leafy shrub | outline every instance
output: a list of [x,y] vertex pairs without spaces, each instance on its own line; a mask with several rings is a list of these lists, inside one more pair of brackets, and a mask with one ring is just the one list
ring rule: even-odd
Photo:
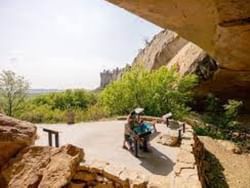
[[122,115],[127,113],[136,107],[144,107],[146,115],[160,116],[167,112],[171,111],[176,118],[180,118],[184,116],[190,109],[186,105],[192,98],[192,92],[191,90],[197,82],[197,77],[193,75],[180,76],[175,70],[169,70],[165,67],[150,72],[146,70],[141,67],[133,67],[132,69],[124,74],[121,79],[114,82],[105,88],[100,97],[100,101],[103,106],[108,113],[112,115]]
[[238,122],[236,122],[236,119],[238,115],[240,108],[241,107],[243,103],[241,101],[233,100],[228,100],[226,104],[224,104],[217,98],[211,95],[208,96],[207,105],[207,110],[205,114],[204,115],[204,121],[215,125],[219,128],[226,129],[231,129],[237,126]]
[[64,92],[56,93],[52,93],[38,96],[29,101],[36,106],[47,105],[52,109],[57,109],[61,110],[74,109],[85,109],[90,105],[92,105],[96,103],[96,98],[95,94],[88,92],[84,90],[67,90]]
[[45,94],[33,97],[28,100],[22,104],[22,111],[17,114],[16,116],[21,119],[29,121],[35,123],[52,123],[67,122],[67,115],[66,115],[69,110],[74,112],[75,116],[76,116],[76,120],[83,121],[87,119],[86,114],[84,113],[89,113],[88,108],[92,109],[91,105],[92,106],[96,104],[97,98],[95,94],[82,90],[66,90],[65,92]]
[[[236,121],[239,111],[243,103],[240,101],[232,100],[228,100],[226,104],[225,104],[217,98],[210,94],[207,98],[207,107],[206,111],[197,122],[200,122],[195,125],[197,126],[193,126],[195,131],[199,135],[206,135],[214,138],[223,139],[227,139],[231,140],[232,138],[232,131],[237,130],[239,127],[239,122]],[[194,125],[193,121],[191,124]]]
[[88,121],[94,121],[99,120],[105,118],[109,117],[108,116],[108,115],[105,111],[100,105],[97,104],[95,105],[90,106],[87,110],[83,111],[75,111],[75,116],[77,117],[75,117],[77,122]]

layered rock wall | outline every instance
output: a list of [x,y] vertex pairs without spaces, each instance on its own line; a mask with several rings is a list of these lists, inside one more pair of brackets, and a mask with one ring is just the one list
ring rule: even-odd
[[[240,0],[236,1],[230,0],[188,0],[190,1],[178,0],[169,1],[161,0],[156,1],[148,0],[140,0],[136,1],[122,0],[107,0],[110,2],[150,21],[163,28],[172,30],[176,32],[182,37],[192,42],[202,48],[212,57],[216,60],[216,71],[211,67],[213,75],[208,74],[210,79],[203,83],[202,87],[199,91],[204,94],[211,92],[222,98],[227,99],[233,98],[238,100],[242,100],[249,106],[250,102],[248,94],[250,91],[250,17],[250,0]],[[151,44],[153,51],[152,56],[148,54],[148,61],[144,62],[147,66],[153,68],[163,64],[160,59],[164,60],[166,65],[166,60],[174,54],[166,50],[156,48],[165,48],[162,42],[166,41],[166,37],[161,39],[156,39]],[[183,60],[181,64],[185,64],[184,60],[193,54],[186,54],[186,58],[174,58]],[[206,57],[202,61],[207,65],[211,60]],[[152,61],[156,62],[152,67]],[[203,73],[203,67],[199,73]],[[165,52],[167,57],[163,58]],[[143,52],[147,52],[146,48]],[[176,39],[172,42],[175,43]]]
[[[210,57],[207,53],[193,43],[187,41],[174,32],[167,30],[165,30],[156,35],[153,39],[137,56],[134,60],[132,65],[136,65],[139,64],[149,70],[157,69],[162,66],[166,66],[170,69],[173,68],[177,70],[181,75],[185,75],[189,73],[193,73],[199,76],[200,83],[198,89],[200,95],[208,93],[206,88],[207,82],[211,82],[215,78],[215,74],[218,70],[218,66],[214,59]],[[214,87],[209,87],[209,92],[214,92],[222,88]],[[205,90],[207,92],[202,92]]]
[[186,125],[186,129],[184,134],[183,134],[179,152],[177,156],[177,160],[174,169],[174,173],[173,180],[171,183],[171,187],[174,188],[178,187],[179,188],[190,188],[188,187],[197,188],[206,187],[205,180],[205,170],[204,163],[205,153],[205,149],[203,145],[198,138],[193,132],[193,130],[190,125]]
[[219,63],[217,62],[203,50],[199,47],[192,43],[187,41],[179,36],[175,33],[169,30],[165,30],[156,35],[153,39],[137,56],[133,61],[133,65],[140,64],[149,70],[156,69],[162,66],[166,66],[169,68],[174,68],[182,75],[186,74],[191,73],[198,75],[200,81],[198,86],[196,87],[195,92],[196,96],[201,99],[209,93],[212,93],[223,100],[234,99],[243,101],[244,105],[243,111],[247,112],[250,111],[250,106],[249,108],[250,100],[248,94],[250,91],[250,78],[248,72],[233,72],[220,67]]
[[176,32],[184,38],[195,43],[207,52],[219,62],[220,66],[233,71],[250,71],[250,64],[249,60],[250,54],[250,45],[249,41],[250,37],[250,0],[240,0],[236,1],[230,0],[191,0],[187,1],[181,0],[168,1],[162,0],[155,1],[149,0],[139,0],[135,1],[125,0],[107,0],[110,2],[150,21],[163,28],[172,30]]
[[167,64],[172,58],[178,54],[179,50],[183,48],[188,42],[177,34],[168,30],[164,30],[155,36],[152,40],[144,49],[139,52],[137,56],[134,60],[132,64],[132,65],[137,64],[142,64],[145,68],[150,70],[159,68],[160,67]]

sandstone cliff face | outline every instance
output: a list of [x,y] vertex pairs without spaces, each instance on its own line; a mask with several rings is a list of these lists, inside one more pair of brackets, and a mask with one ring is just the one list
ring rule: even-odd
[[191,0],[187,1],[179,0],[168,1],[164,0],[159,0],[155,1],[149,0],[139,0],[135,1],[123,0],[107,0],[110,2],[128,10],[164,28],[173,30],[186,39],[193,42],[202,48],[218,61],[221,67],[229,70],[238,71],[250,71],[250,45],[249,41],[250,37],[250,0],[198,0]]
[[[202,85],[205,81],[209,81],[213,79],[214,74],[218,69],[216,62],[205,52],[200,48],[194,44],[185,40],[175,33],[169,30],[165,30],[156,35],[153,39],[138,55],[134,60],[133,65],[140,64],[149,70],[156,69],[162,66],[166,66],[169,68],[174,68],[182,75],[186,74],[191,73],[198,75],[201,82],[200,88],[204,85]],[[210,88],[212,93],[213,89],[214,88]]]
[[[218,69],[213,75],[212,79],[203,84],[202,93],[213,92],[225,98],[248,99],[248,94],[250,91],[250,34],[250,0],[240,0],[236,1],[232,0],[191,0],[187,1],[179,0],[170,1],[160,0],[156,1],[148,0],[129,1],[127,0],[107,0],[110,2],[128,10],[164,28],[173,30],[174,31],[184,38],[196,44],[207,52],[212,57],[216,60]],[[160,42],[158,42],[160,47]]]
[[180,49],[182,49],[188,42],[177,34],[173,32],[166,30],[161,32],[153,38],[153,39],[144,49],[140,51],[136,58],[134,60],[133,64],[141,64],[146,68],[150,70],[159,68],[160,66],[165,65],[175,56],[176,56]]
[[168,68],[170,68],[175,67],[180,74],[183,75],[190,73],[192,73],[196,74],[199,78],[201,82],[204,81],[212,79],[215,71],[218,69],[216,62],[206,53],[200,48],[192,43],[188,42],[182,49],[180,49],[175,57],[174,57],[166,64]]
[[171,31],[166,30],[161,32],[155,36],[153,40],[142,50],[134,60],[133,64],[143,64],[144,67],[150,70],[158,68],[164,65],[169,68],[174,67],[183,75],[190,73],[194,73],[199,76],[200,83],[196,90],[196,94],[199,96],[203,96],[209,93],[213,93],[219,97],[226,100],[232,98],[244,101],[244,110],[248,111],[249,109],[247,107],[250,102],[248,94],[250,91],[250,74],[246,72],[237,71],[237,72],[224,69],[220,67],[219,63],[209,56],[206,52],[196,45],[192,43],[187,41],[179,36],[175,33]]

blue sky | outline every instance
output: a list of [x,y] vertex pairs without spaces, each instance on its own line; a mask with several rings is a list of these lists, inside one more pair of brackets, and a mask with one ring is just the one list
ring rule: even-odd
[[19,74],[24,76],[31,84],[31,88],[55,88],[59,89],[74,88],[83,88],[92,89],[97,87],[100,81],[99,74],[103,69],[107,69],[124,66],[126,64],[131,62],[138,52],[138,50],[144,46],[144,39],[150,39],[162,29],[146,21],[102,0],[0,0],[0,70],[12,70]]

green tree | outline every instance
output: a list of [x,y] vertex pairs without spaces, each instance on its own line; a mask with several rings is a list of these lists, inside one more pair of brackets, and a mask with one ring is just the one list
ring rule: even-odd
[[88,120],[101,118],[105,115],[103,111],[99,106],[95,106],[97,100],[97,96],[95,93],[91,92],[81,89],[77,89],[75,90],[67,90],[62,92],[54,93],[43,94],[36,96],[31,97],[25,101],[25,102],[22,106],[22,112],[16,115],[21,119],[29,121],[36,123],[48,123],[65,122],[66,120],[67,114],[69,111],[74,113],[76,117],[76,121],[84,121]]
[[3,109],[3,110],[7,115],[11,116],[15,115],[13,114],[18,111],[27,94],[28,89],[29,87],[29,83],[21,76],[15,74],[14,72],[10,71],[3,71],[0,75],[0,103]]
[[145,113],[148,115],[153,115],[160,116],[167,112],[172,112],[177,118],[181,118],[189,109],[186,104],[191,100],[192,96],[192,92],[191,90],[197,82],[197,77],[193,75],[180,76],[175,70],[169,70],[165,67],[152,71],[148,71],[139,66],[134,67],[123,75],[121,79],[114,82],[105,88],[101,94],[100,99],[101,103],[108,112],[112,115],[116,114],[119,115],[127,113],[136,107],[141,107],[145,108]]

